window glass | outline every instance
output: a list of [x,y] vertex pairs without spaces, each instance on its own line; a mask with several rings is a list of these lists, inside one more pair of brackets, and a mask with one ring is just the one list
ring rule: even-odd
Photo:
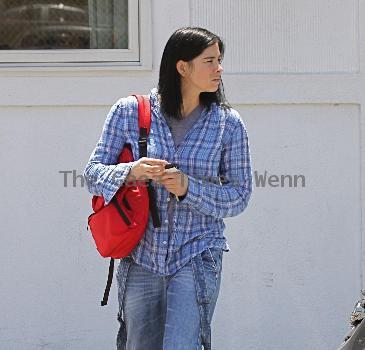
[[8,50],[67,49],[128,49],[128,0],[42,0],[0,0],[0,50]]

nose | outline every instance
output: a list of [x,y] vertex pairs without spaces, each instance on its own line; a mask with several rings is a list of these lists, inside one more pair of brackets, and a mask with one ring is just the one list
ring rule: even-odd
[[218,72],[222,72],[223,70],[223,68],[221,64],[219,62],[217,70]]

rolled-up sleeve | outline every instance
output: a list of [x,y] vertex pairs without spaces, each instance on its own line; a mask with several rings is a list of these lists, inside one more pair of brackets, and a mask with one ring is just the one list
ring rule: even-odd
[[126,105],[126,99],[122,98],[115,103],[111,108],[106,118],[103,128],[101,136],[94,150],[91,155],[83,173],[88,190],[91,194],[103,196],[106,204],[110,202],[112,198],[126,179],[134,162],[126,163],[121,163],[117,164],[119,155],[125,143],[126,127],[127,126],[126,119],[128,116],[128,109]]
[[244,211],[248,204],[252,191],[252,177],[249,144],[247,132],[243,122],[238,116],[233,126],[230,130],[231,136],[228,142],[223,146],[220,167],[220,171],[221,183],[215,183],[188,175],[188,189],[185,197],[182,202],[192,207],[198,212],[203,215],[210,215],[219,218],[230,217],[235,216]]

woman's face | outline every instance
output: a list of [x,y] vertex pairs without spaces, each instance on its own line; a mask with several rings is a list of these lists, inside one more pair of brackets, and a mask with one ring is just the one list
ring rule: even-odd
[[221,65],[221,56],[218,44],[217,42],[207,48],[198,56],[190,62],[181,61],[177,62],[177,69],[181,75],[182,87],[190,90],[194,88],[198,94],[202,92],[216,92],[219,86],[223,69]]

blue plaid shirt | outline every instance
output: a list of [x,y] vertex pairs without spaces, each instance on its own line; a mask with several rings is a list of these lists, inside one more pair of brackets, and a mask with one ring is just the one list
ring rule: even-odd
[[[187,133],[181,145],[176,148],[169,128],[164,116],[160,110],[157,89],[153,88],[150,93],[151,109],[151,128],[148,140],[148,157],[162,159],[178,164],[180,170],[188,175],[188,188],[185,198],[177,202],[159,182],[153,182],[162,227],[154,229],[150,215],[148,226],[142,239],[131,254],[134,261],[150,271],[162,275],[173,274],[193,257],[208,248],[220,248],[229,252],[229,248],[223,233],[225,226],[222,218],[236,216],[246,208],[252,192],[252,178],[248,138],[245,127],[237,111],[233,109],[226,110],[214,103],[208,108],[204,108],[198,120]],[[128,175],[133,162],[116,164],[119,154],[125,143],[131,144],[135,160],[139,158],[138,141],[139,134],[138,123],[138,109],[137,100],[132,96],[117,100],[107,115],[100,139],[85,168],[84,175],[89,192],[104,197],[106,204],[110,201]],[[172,231],[169,235],[168,201],[173,201]]]

